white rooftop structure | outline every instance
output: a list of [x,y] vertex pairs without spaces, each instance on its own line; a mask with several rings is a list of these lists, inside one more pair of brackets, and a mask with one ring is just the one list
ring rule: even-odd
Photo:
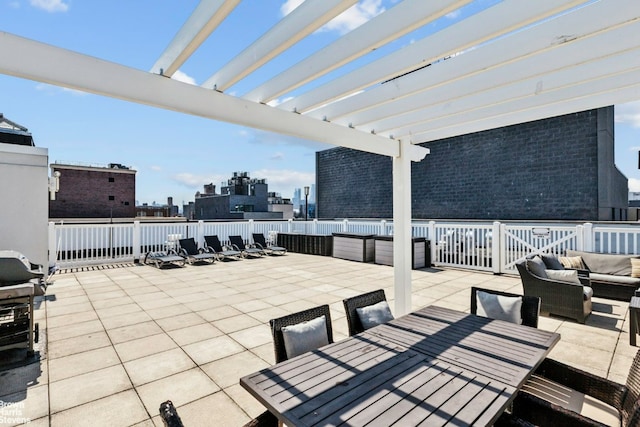
[[[171,110],[389,156],[393,159],[394,221],[399,232],[394,236],[396,309],[399,314],[409,311],[411,265],[410,254],[410,163],[421,160],[429,151],[417,144],[437,139],[640,99],[640,2],[636,0],[504,0],[495,4],[468,0],[403,0],[325,46],[245,92],[237,93],[235,89],[247,77],[280,55],[291,50],[318,29],[355,4],[358,0],[306,0],[224,65],[212,67],[209,78],[197,87],[170,78],[184,65],[209,37],[215,37],[223,22],[231,16],[241,0],[202,0],[182,28],[162,28],[176,36],[150,68],[141,70],[0,31],[0,73]],[[431,25],[478,4],[490,4],[483,9],[478,7],[436,32]],[[405,37],[412,37],[411,42],[397,43]]]

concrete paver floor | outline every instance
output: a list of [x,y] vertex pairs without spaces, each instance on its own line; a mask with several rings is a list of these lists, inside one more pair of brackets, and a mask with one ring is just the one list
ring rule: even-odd
[[[275,358],[267,320],[325,303],[330,305],[335,340],[345,339],[349,335],[341,299],[376,289],[384,289],[393,311],[393,268],[386,266],[360,263],[324,257],[290,253],[284,256],[162,269],[142,265],[106,266],[63,271],[55,276],[45,298],[38,301],[35,317],[40,326],[41,338],[35,358],[26,361],[10,362],[15,352],[0,352],[0,416],[4,425],[18,425],[30,420],[30,426],[163,426],[158,414],[160,402],[171,399],[186,426],[240,426],[263,411],[264,407],[239,386],[239,378],[273,364]],[[560,333],[562,337],[550,357],[623,383],[636,351],[628,342],[628,303],[595,298],[593,313],[584,325],[563,318],[541,317],[539,328]],[[414,309],[433,304],[469,312],[470,286],[523,293],[519,277],[452,269],[433,269],[412,271],[412,304]]]

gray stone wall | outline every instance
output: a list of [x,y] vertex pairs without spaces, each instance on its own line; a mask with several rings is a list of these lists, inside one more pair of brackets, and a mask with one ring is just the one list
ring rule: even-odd
[[[611,106],[598,110],[593,110],[460,136],[424,144],[432,151],[422,162],[412,163],[412,218],[439,219],[541,220],[599,220],[599,215],[599,169],[616,169],[611,160],[599,160],[597,147],[602,147],[602,132],[598,135],[598,121],[608,116],[612,121]],[[390,158],[344,148],[336,148],[317,153],[316,162],[318,208],[319,218],[359,217],[364,218],[392,218],[392,166]],[[608,187],[611,192],[626,192],[616,184]],[[613,135],[608,142],[613,147]]]

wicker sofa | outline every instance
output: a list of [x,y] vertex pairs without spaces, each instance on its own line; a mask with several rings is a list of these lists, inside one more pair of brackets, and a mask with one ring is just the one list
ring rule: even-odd
[[636,278],[632,277],[632,269],[631,258],[639,259],[638,255],[605,254],[570,250],[566,250],[566,257],[573,257],[580,256],[585,266],[594,292],[594,296],[611,299],[625,301],[630,301],[636,289],[640,288],[640,277]]
[[575,319],[580,323],[584,323],[591,312],[592,308],[591,295],[593,291],[589,287],[589,278],[581,278],[581,284],[564,282],[541,277],[533,273],[527,265],[527,258],[516,263],[521,279],[525,296],[532,296],[539,297],[541,301],[540,306],[540,310],[541,314],[552,314],[564,317]]

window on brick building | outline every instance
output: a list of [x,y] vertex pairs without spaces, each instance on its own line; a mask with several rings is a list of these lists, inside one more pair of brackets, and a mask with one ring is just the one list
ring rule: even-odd
[[114,177],[109,177],[108,180],[110,182],[115,182],[115,181]]
[[115,200],[115,196],[108,196],[108,199],[111,201]]

